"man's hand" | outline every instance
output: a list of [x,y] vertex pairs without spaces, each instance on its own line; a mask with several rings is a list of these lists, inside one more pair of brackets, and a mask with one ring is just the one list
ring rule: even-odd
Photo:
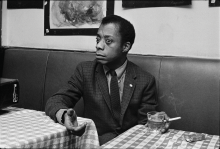
[[73,134],[78,136],[82,136],[85,131],[86,125],[86,123],[84,123],[80,125],[78,125],[77,116],[75,112],[71,107],[70,109],[68,109],[66,114],[64,116],[64,125],[67,129],[69,131]]
[[170,120],[169,122],[170,117],[168,117],[168,115],[164,112],[163,111],[158,113],[164,115],[164,117],[165,123],[166,123],[164,128],[159,131],[162,133],[164,133],[168,131],[170,124]]

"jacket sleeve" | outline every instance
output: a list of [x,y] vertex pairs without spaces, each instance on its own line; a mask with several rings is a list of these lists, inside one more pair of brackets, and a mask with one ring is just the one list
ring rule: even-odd
[[151,111],[155,111],[158,104],[157,101],[158,100],[157,97],[157,93],[155,79],[152,75],[149,80],[149,82],[147,86],[145,88],[143,92],[143,93],[140,105],[138,111],[138,124],[143,124],[144,126],[147,122],[147,113]]
[[75,72],[74,73],[64,87],[59,90],[58,92],[48,99],[47,104],[46,102],[45,109],[46,115],[50,116],[53,120],[57,122],[56,116],[56,112],[61,109],[64,109],[73,108],[77,102],[78,101],[79,101],[83,94],[83,71],[82,64],[79,64],[76,68]]

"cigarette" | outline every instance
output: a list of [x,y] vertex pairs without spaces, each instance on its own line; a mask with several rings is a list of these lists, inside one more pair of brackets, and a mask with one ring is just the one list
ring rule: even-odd
[[[173,118],[169,118],[168,122],[169,121],[172,121],[177,120],[182,118],[180,117],[177,117]],[[167,120],[162,120],[165,122],[167,122]]]
[[177,117],[173,118],[170,118],[169,121],[172,121],[181,119],[181,117]]

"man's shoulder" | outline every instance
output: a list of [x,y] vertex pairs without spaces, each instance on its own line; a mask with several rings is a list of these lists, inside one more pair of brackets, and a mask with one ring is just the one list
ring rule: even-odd
[[154,78],[154,77],[149,71],[145,70],[144,71],[141,67],[134,63],[130,61],[129,60],[130,65],[134,70],[136,75],[139,77],[149,77]]
[[96,65],[97,61],[96,63],[96,60],[92,60],[94,61],[83,61],[78,64],[78,68],[80,65],[80,67],[87,68],[91,68],[91,67]]
[[92,60],[94,61],[83,61],[78,64],[76,69],[84,73],[89,74],[94,73],[96,68],[98,64],[96,60]]

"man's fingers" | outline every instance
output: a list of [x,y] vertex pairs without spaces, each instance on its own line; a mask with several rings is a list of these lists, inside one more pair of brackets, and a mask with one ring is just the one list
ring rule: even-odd
[[86,129],[83,129],[79,131],[71,131],[71,134],[78,136],[82,136],[84,134],[85,130]]
[[164,133],[168,131],[170,124],[170,122],[168,120],[165,124],[164,128],[159,131],[162,133]]
[[68,108],[67,113],[69,116],[73,116],[75,113],[75,111],[73,109],[69,109]]
[[163,111],[159,113],[163,115],[164,115],[164,119],[166,120],[164,128],[159,131],[162,133],[166,133],[168,131],[170,124],[169,119],[171,118]]
[[77,116],[75,112],[72,108],[71,108],[67,110],[67,116],[69,116],[71,123],[72,121],[73,126],[78,126],[78,123],[76,122],[77,120]]
[[68,130],[76,131],[79,131],[85,128],[86,127],[86,123],[84,123],[76,127],[72,127]]
[[68,131],[77,136],[79,136],[83,135],[84,131],[85,133],[86,123],[84,123],[80,125],[78,125],[77,118],[77,116],[75,112],[72,108],[68,109],[67,112],[65,121],[65,125]]
[[162,134],[166,132],[167,132],[168,129],[161,129],[160,132]]
[[82,136],[84,134],[86,126],[86,123],[84,123],[82,124],[77,127],[71,127],[69,130],[71,133],[77,136]]
[[166,122],[165,127],[165,129],[168,129],[170,125],[170,122]]
[[169,121],[170,117],[166,114],[164,116],[165,120]]

